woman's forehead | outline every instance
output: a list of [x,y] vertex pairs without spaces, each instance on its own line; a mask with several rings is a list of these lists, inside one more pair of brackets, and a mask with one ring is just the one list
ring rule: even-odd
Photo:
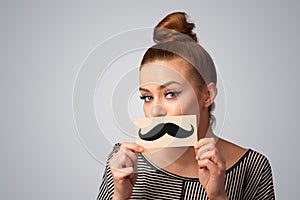
[[143,65],[140,71],[140,85],[143,85],[153,83],[162,84],[167,82],[176,81],[181,83],[186,82],[188,78],[186,75],[186,71],[185,67],[187,66],[182,66],[182,63],[178,62],[166,61],[160,61],[158,62],[146,64]]

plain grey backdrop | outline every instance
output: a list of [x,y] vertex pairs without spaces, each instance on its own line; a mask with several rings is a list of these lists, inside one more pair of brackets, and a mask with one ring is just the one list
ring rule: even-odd
[[186,11],[197,26],[197,32],[200,42],[214,58],[220,72],[226,92],[226,116],[222,132],[222,137],[247,148],[258,150],[267,156],[271,162],[277,199],[297,199],[299,177],[298,165],[299,131],[299,88],[300,84],[299,73],[299,48],[300,42],[299,13],[300,5],[299,1],[280,1],[262,0],[242,1],[232,0],[224,2],[218,1],[144,1],[138,0],[124,1],[1,1],[0,8],[0,66],[1,110],[0,157],[0,199],[12,200],[17,199],[79,199],[96,199],[104,167],[87,152],[77,134],[73,118],[72,103],[72,93],[77,74],[83,62],[94,48],[109,37],[131,29],[155,26],[166,14],[175,11]]

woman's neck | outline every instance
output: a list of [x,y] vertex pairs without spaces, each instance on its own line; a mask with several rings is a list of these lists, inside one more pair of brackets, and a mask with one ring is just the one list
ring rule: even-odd
[[[169,172],[180,176],[189,177],[196,177],[198,176],[194,172],[197,172],[197,163],[195,159],[195,156],[194,147],[190,146],[192,147],[174,147],[164,148],[150,149],[146,149],[143,153],[146,158],[157,167]],[[193,173],[191,174],[192,171]]]

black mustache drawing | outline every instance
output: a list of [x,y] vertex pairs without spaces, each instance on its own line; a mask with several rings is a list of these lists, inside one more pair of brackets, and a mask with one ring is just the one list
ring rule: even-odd
[[167,134],[176,138],[186,138],[192,135],[194,131],[194,128],[191,124],[191,130],[189,131],[182,128],[175,124],[171,123],[161,123],[157,125],[148,132],[143,134],[142,135],[141,130],[140,128],[138,132],[139,136],[142,140],[151,141],[158,139],[166,134]]

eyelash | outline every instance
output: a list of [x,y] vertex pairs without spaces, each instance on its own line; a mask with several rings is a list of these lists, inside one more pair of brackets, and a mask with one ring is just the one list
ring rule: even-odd
[[[176,97],[178,97],[181,92],[182,91],[169,91],[165,93],[164,96],[166,97],[171,94],[172,94],[173,97],[169,98],[166,99],[172,99]],[[144,101],[145,102],[150,102],[153,98],[152,96],[148,95],[142,96],[144,95],[140,96],[140,99]]]
[[172,99],[176,97],[178,97],[181,92],[182,91],[170,91],[166,93],[165,92],[165,96],[170,95],[168,94],[173,94],[171,95],[175,97],[170,98]]
[[152,100],[152,97],[148,95],[144,95],[146,96],[140,96],[140,99],[144,101],[145,102],[149,102],[151,100],[146,100],[147,98],[151,98]]

